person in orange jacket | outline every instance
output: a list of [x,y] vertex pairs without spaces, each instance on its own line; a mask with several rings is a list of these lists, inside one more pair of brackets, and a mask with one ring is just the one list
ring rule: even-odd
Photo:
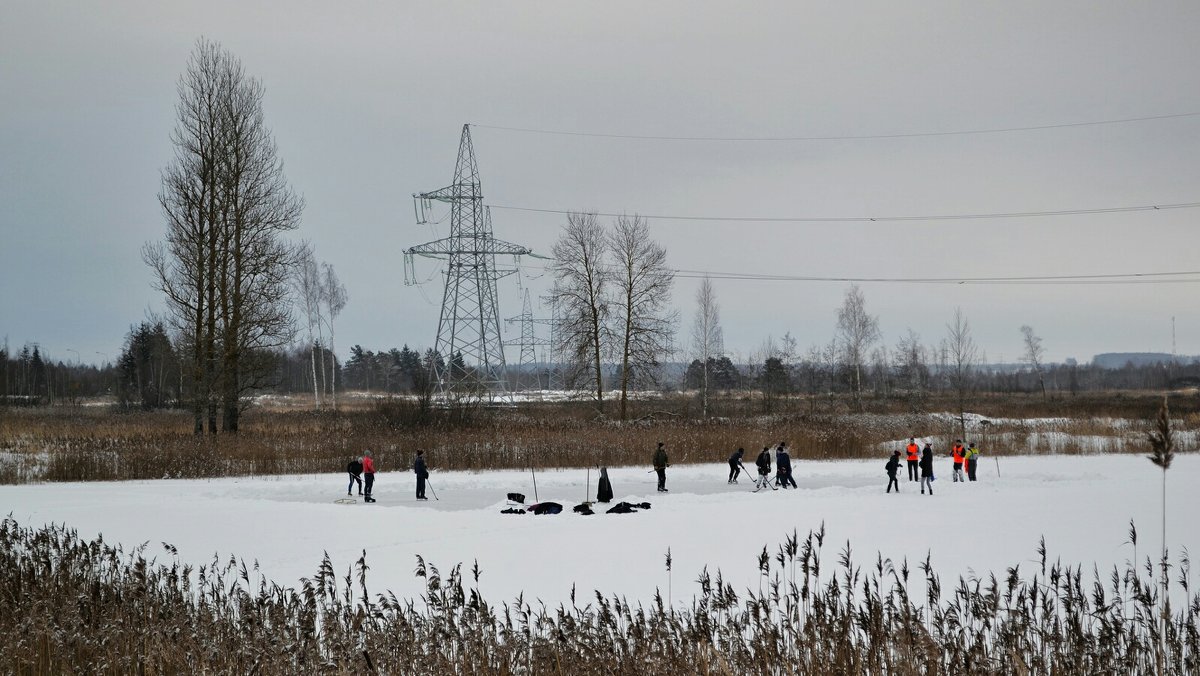
[[961,439],[957,439],[952,447],[951,452],[953,460],[953,482],[965,481],[963,474],[963,464],[965,452]]
[[919,481],[919,454],[920,450],[915,441],[915,437],[910,439],[906,449],[907,457],[908,479],[910,482],[915,481]]
[[362,461],[365,484],[364,489],[364,502],[372,503],[377,501],[372,496],[373,485],[375,474],[375,467],[370,450],[365,450]]

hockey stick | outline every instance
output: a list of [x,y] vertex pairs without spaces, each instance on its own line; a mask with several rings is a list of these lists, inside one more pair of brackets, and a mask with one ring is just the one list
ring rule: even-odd
[[433,488],[431,483],[427,476],[426,480],[426,484],[436,501],[440,501],[436,494],[436,492]]

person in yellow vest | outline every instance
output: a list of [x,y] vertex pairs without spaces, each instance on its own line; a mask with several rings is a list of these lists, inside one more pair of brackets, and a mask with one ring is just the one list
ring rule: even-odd
[[965,453],[965,461],[967,476],[971,482],[976,481],[976,473],[979,455],[979,451],[976,447],[975,443],[970,443]]
[[965,452],[961,439],[956,439],[951,451],[953,462],[953,482],[965,481],[963,474],[963,463]]
[[908,445],[906,447],[906,454],[909,481],[919,481],[919,456],[920,450],[918,446],[915,442],[915,438],[910,438]]

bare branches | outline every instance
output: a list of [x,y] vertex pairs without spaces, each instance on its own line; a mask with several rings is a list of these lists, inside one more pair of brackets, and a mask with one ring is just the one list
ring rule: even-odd
[[621,395],[620,400],[620,419],[626,419],[629,385],[639,382],[654,382],[660,358],[671,351],[677,314],[668,310],[675,273],[667,266],[665,249],[650,238],[650,233],[645,221],[636,215],[619,217],[608,237],[610,252],[615,261],[614,281],[619,343]]
[[604,230],[594,213],[570,213],[562,235],[552,248],[555,261],[551,268],[555,278],[550,301],[559,309],[560,319],[558,338],[572,364],[567,375],[572,382],[576,376],[586,374],[586,380],[593,386],[598,407],[603,411],[603,380],[602,361],[611,351],[612,332],[610,326],[609,295],[613,281],[613,272],[604,263],[607,244]]
[[720,310],[710,278],[705,277],[697,291],[696,298],[697,307],[693,322],[692,333],[693,348],[701,364],[703,377],[701,395],[703,416],[708,417],[708,409],[711,360],[724,354],[723,333],[720,321]]
[[210,432],[215,433],[218,403],[223,411],[222,426],[227,431],[237,431],[243,392],[262,383],[268,362],[255,353],[282,346],[293,337],[293,325],[288,305],[289,271],[298,253],[280,237],[297,226],[304,203],[288,186],[274,140],[265,126],[262,106],[264,90],[260,82],[247,76],[239,60],[214,42],[199,40],[178,86],[177,123],[172,135],[174,161],[162,172],[159,202],[168,226],[164,242],[145,246],[142,256],[155,274],[155,286],[165,294],[171,323],[184,335],[190,355],[189,373],[196,433],[201,432],[206,413]]
[[853,372],[852,386],[856,405],[861,411],[861,373],[870,348],[881,336],[877,318],[867,313],[865,307],[865,297],[858,285],[852,285],[847,291],[838,314],[837,338],[845,365]]

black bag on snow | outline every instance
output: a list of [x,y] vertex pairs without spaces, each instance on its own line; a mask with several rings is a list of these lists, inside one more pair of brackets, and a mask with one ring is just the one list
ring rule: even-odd
[[525,500],[525,495],[520,493],[511,492],[507,494],[507,500],[514,502],[524,504]]
[[558,514],[562,512],[562,505],[554,502],[542,502],[531,506],[528,511],[537,515],[554,514]]

